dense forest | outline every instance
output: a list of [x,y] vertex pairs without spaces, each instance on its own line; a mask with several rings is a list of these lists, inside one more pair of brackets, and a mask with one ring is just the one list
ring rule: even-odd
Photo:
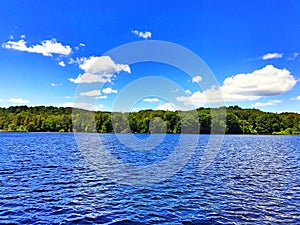
[[[203,134],[216,133],[216,129],[212,129],[213,126],[221,127],[226,134],[300,134],[300,114],[294,113],[275,113],[265,112],[255,109],[243,109],[237,106],[226,107],[226,116],[222,119],[218,120],[209,108],[200,108],[193,112],[198,115],[192,116],[191,112],[177,112],[157,110],[143,110],[138,112],[124,113],[96,112],[92,112],[81,110],[74,110],[71,108],[37,106],[39,107],[18,106],[6,108],[0,108],[0,132],[90,132],[109,133],[113,132],[124,133],[132,132],[137,133],[199,133]],[[187,129],[183,132],[182,127],[192,129]],[[199,123],[199,127],[194,125]]]

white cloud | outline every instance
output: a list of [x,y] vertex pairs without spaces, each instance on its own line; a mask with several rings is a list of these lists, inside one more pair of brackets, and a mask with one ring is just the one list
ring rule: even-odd
[[291,98],[291,100],[299,100],[300,102],[300,96],[298,96],[294,98]]
[[102,89],[102,93],[107,94],[114,94],[118,92],[117,90],[113,90],[113,89],[109,87],[110,88],[106,88]]
[[79,50],[80,47],[85,47],[85,44],[83,43],[79,43],[79,46],[77,46],[73,47],[77,50]]
[[79,65],[84,63],[87,59],[86,57],[82,57],[82,58],[77,57],[76,59],[70,58],[69,59],[68,65],[69,64],[78,64]]
[[54,87],[62,86],[62,84],[60,83],[51,83],[51,86]]
[[212,102],[232,102],[248,100],[255,100],[265,96],[270,96],[279,95],[284,93],[292,89],[295,85],[297,81],[295,79],[287,69],[280,69],[276,68],[272,65],[268,65],[263,68],[255,71],[251,73],[243,74],[238,74],[234,76],[225,79],[222,86],[218,88],[217,87],[213,87],[202,92],[198,91],[194,92],[190,97],[185,96],[181,96],[177,97],[177,101],[182,102],[186,105],[193,104],[197,106],[201,106],[206,103],[208,103],[208,99]]
[[201,82],[202,81],[202,77],[198,75],[199,76],[196,76],[192,78],[192,82],[197,83]]
[[64,62],[65,61],[61,61],[57,64],[63,67],[65,67],[66,66]]
[[289,60],[296,60],[296,59],[299,55],[298,51],[297,53],[296,51],[295,54],[294,52],[292,56],[287,59]]
[[56,39],[46,40],[42,41],[41,44],[39,44],[31,46],[27,46],[27,44],[25,40],[22,39],[18,41],[9,41],[5,43],[2,44],[2,47],[8,49],[13,49],[15,50],[41,54],[45,56],[52,56],[52,54],[68,55],[71,54],[72,50],[70,46],[66,45],[62,45],[62,43],[57,42]]
[[96,99],[106,99],[108,97],[105,95],[100,95],[102,96],[97,96]]
[[156,107],[154,110],[160,110],[169,111],[173,111],[180,110],[180,108],[171,103],[166,103],[162,104]]
[[62,104],[59,104],[59,107],[67,107],[83,109],[93,111],[97,111],[104,108],[106,107],[102,104],[96,105],[97,106],[93,105],[83,102],[66,102]]
[[73,107],[74,106],[74,102],[66,102],[62,104],[57,105],[60,107]]
[[146,39],[151,38],[152,34],[151,32],[147,31],[144,32],[136,30],[132,30],[131,32],[139,37]]
[[65,96],[66,99],[71,99],[71,96]]
[[124,64],[117,64],[109,57],[111,56],[103,56],[97,57],[93,56],[89,58],[77,58],[76,60],[72,59],[70,59],[70,64],[74,63],[78,63],[80,68],[86,73],[82,74],[79,74],[77,78],[69,78],[69,82],[70,81],[74,83],[102,83],[111,82],[114,73],[118,73],[122,71],[129,73],[131,73],[130,67],[128,65]]
[[69,58],[68,64],[79,64],[80,62],[79,58],[73,59],[74,58]]
[[282,58],[283,57],[283,53],[268,53],[264,55],[263,54],[262,59],[265,60],[277,58]]
[[226,78],[222,87],[222,92],[233,94],[238,94],[247,98],[247,96],[255,96],[260,97],[265,96],[269,96],[282,94],[292,89],[297,82],[295,79],[287,69],[280,69],[276,68],[272,65],[268,65],[263,68],[255,71],[251,73],[243,74],[238,74],[232,77]]
[[124,64],[117,64],[112,60],[110,56],[103,56],[97,57],[93,56],[88,59],[82,59],[82,63],[78,66],[87,73],[96,73],[94,74],[103,73],[112,73],[124,71],[128,73],[131,73],[130,68],[128,65]]
[[[207,103],[208,103],[207,96],[204,94],[209,94],[210,91],[218,91],[214,89],[208,90],[206,90],[205,93],[203,93],[199,91],[194,92],[190,97],[186,96],[180,96],[176,97],[176,100],[179,102],[183,102],[185,106],[186,105],[190,105],[201,106]],[[221,101],[223,100],[219,98],[215,100],[216,102]],[[213,95],[217,97],[221,95],[217,93],[216,93]],[[220,91],[218,92],[220,93]]]
[[101,94],[99,90],[90,90],[92,91],[82,92],[81,91],[80,96],[87,96],[91,97],[98,96]]
[[20,39],[25,39],[26,37],[24,34],[20,36],[22,38]]
[[144,98],[143,101],[146,102],[152,103],[155,102],[159,102],[159,99],[157,98]]
[[255,104],[251,104],[251,107],[258,107],[271,106],[276,105],[282,102],[282,100],[271,100],[267,102],[256,102]]
[[0,103],[3,102],[5,101],[2,99],[0,99]]
[[101,74],[101,75],[90,73],[85,73],[83,74],[79,74],[77,78],[69,78],[67,79],[73,83],[77,83],[75,84],[82,83],[102,83],[111,82],[111,78],[113,74]]
[[189,95],[193,94],[192,93],[188,88],[187,90],[184,91]]
[[104,108],[107,108],[102,104],[100,104],[96,106],[96,110],[98,111]]
[[19,104],[23,104],[30,103],[30,101],[22,98],[11,98],[7,101],[9,102]]

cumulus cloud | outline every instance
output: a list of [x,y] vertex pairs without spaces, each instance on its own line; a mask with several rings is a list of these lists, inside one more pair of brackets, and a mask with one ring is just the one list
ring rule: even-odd
[[83,74],[79,74],[77,78],[68,78],[69,81],[76,84],[83,83],[102,83],[111,82],[111,78],[113,74],[101,74],[101,75],[89,73],[85,73]]
[[62,86],[62,84],[60,83],[51,83],[51,86],[54,87]]
[[297,53],[296,51],[295,54],[294,52],[292,56],[287,59],[289,60],[296,60],[296,59],[299,55],[298,51]]
[[291,100],[299,100],[300,102],[300,96],[298,96],[294,98],[291,98]]
[[80,96],[85,96],[92,97],[101,95],[100,91],[98,90],[90,90],[92,91],[82,92],[81,91]]
[[278,58],[282,58],[283,57],[283,53],[268,53],[262,56],[263,61],[264,60],[273,59]]
[[139,37],[146,39],[151,38],[152,34],[152,33],[148,31],[144,31],[144,32],[136,30],[132,30],[132,32],[133,34],[138,36]]
[[80,68],[86,73],[82,74],[79,74],[77,78],[69,78],[69,82],[70,81],[74,83],[102,83],[111,82],[114,73],[118,73],[122,71],[129,73],[131,73],[131,70],[129,66],[125,64],[117,64],[112,60],[110,56],[101,56],[99,57],[93,56],[89,58],[84,58],[73,60],[73,59],[68,63],[78,63]]
[[257,97],[265,96],[269,96],[282,94],[292,89],[297,82],[295,79],[287,69],[280,69],[276,68],[272,65],[268,65],[263,68],[247,74],[238,74],[232,77],[226,78],[222,87],[223,90],[230,93],[235,93],[244,96],[259,96]]
[[91,111],[98,111],[106,107],[102,104],[97,105],[93,105],[83,102],[66,102],[62,104],[59,104],[59,107],[69,107],[74,108],[83,109]]
[[85,47],[85,44],[83,43],[79,43],[79,46],[77,46],[73,47],[77,50],[79,50],[79,48],[84,47]]
[[65,96],[66,99],[71,99],[71,96]]
[[142,101],[151,103],[155,102],[159,102],[159,99],[157,98],[144,98]]
[[95,109],[97,111],[98,111],[102,109],[106,107],[102,104],[100,104],[96,106]]
[[52,54],[67,55],[71,54],[72,50],[70,46],[57,42],[56,39],[46,40],[42,41],[41,44],[34,45],[30,46],[27,46],[27,42],[25,40],[21,39],[18,41],[13,41],[11,40],[7,42],[2,44],[2,47],[7,49],[11,49],[15,50],[41,54],[45,56],[52,56]]
[[66,66],[64,62],[65,61],[61,61],[57,64],[61,66],[61,67],[65,67]]
[[267,102],[256,102],[255,104],[251,104],[251,107],[258,107],[271,106],[276,105],[282,102],[282,100],[271,100]]
[[198,75],[199,76],[196,76],[192,78],[192,82],[197,83],[201,82],[202,81],[202,77]]
[[74,102],[66,102],[61,104],[57,105],[60,107],[73,107],[74,106]]
[[207,103],[208,103],[207,95],[211,96],[210,97],[209,100],[215,102],[222,102],[222,98],[221,91],[217,89],[213,88],[209,89],[204,92],[197,91],[193,93],[190,97],[188,96],[180,96],[176,97],[176,100],[179,102],[183,102],[185,106],[186,105],[189,105],[202,106]]
[[9,102],[19,104],[23,104],[30,103],[30,101],[22,98],[11,98],[7,101]]
[[251,73],[243,74],[238,74],[234,76],[225,79],[222,86],[218,88],[217,87],[213,87],[202,92],[198,91],[194,92],[190,97],[186,96],[182,96],[176,97],[177,101],[182,102],[186,105],[191,104],[198,106],[208,103],[208,99],[212,102],[232,102],[248,100],[255,100],[265,96],[273,96],[282,94],[292,89],[295,85],[297,81],[295,79],[287,69],[280,69],[276,68],[272,65],[268,65],[263,68],[255,71]]
[[180,108],[171,103],[166,103],[162,104],[156,107],[154,110],[158,110],[171,111],[175,111],[180,110]]
[[80,62],[84,59],[86,58],[77,58],[79,57],[75,58],[77,59],[69,58],[68,64],[80,64]]
[[115,94],[119,91],[113,89],[109,87],[110,88],[106,88],[102,89],[102,93],[107,94]]
[[22,38],[20,39],[25,39],[26,37],[24,34],[20,36]]
[[106,99],[108,97],[105,95],[100,95],[102,96],[97,96],[96,99]]
[[193,94],[192,93],[188,88],[186,91],[185,89],[185,93],[187,93],[189,95]]
[[117,64],[112,60],[110,56],[103,56],[97,57],[93,56],[87,59],[83,59],[79,66],[79,67],[87,73],[112,73],[124,71],[128,73],[131,73],[130,68],[128,65],[124,64]]

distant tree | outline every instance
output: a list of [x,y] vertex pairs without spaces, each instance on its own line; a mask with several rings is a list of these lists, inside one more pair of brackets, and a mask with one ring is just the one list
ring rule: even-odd
[[177,112],[158,110],[142,110],[138,112],[126,113],[117,113],[115,120],[112,120],[112,114],[109,112],[91,112],[84,110],[60,107],[51,107],[40,106],[36,107],[18,106],[13,106],[8,108],[0,108],[0,131],[21,132],[45,132],[49,131],[54,132],[95,132],[104,133],[119,132],[148,133],[153,132],[182,133],[202,133],[207,134],[212,133],[222,133],[224,130],[228,134],[300,134],[300,115],[296,113],[283,113],[279,114],[263,112],[256,109],[243,109],[237,106],[226,107],[227,115],[225,120],[214,111],[213,115],[210,108],[200,108],[195,111]]

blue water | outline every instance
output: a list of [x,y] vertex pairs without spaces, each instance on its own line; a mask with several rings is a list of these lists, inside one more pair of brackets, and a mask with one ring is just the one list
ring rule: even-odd
[[[197,148],[187,164],[173,175],[158,183],[138,186],[125,185],[100,174],[102,170],[95,170],[88,164],[77,145],[73,134],[41,133],[0,133],[0,224],[7,224],[155,224],[300,224],[300,136],[226,136],[221,149],[214,161],[204,172],[199,170],[203,148],[208,140],[209,136],[201,135]],[[144,151],[131,150],[119,143],[115,135],[103,134],[100,138],[112,155],[128,164],[137,166],[155,164],[167,158],[172,152],[178,141],[179,135],[167,135],[162,143],[155,149]],[[141,140],[148,137],[136,135]],[[84,137],[89,141],[89,134]]]

